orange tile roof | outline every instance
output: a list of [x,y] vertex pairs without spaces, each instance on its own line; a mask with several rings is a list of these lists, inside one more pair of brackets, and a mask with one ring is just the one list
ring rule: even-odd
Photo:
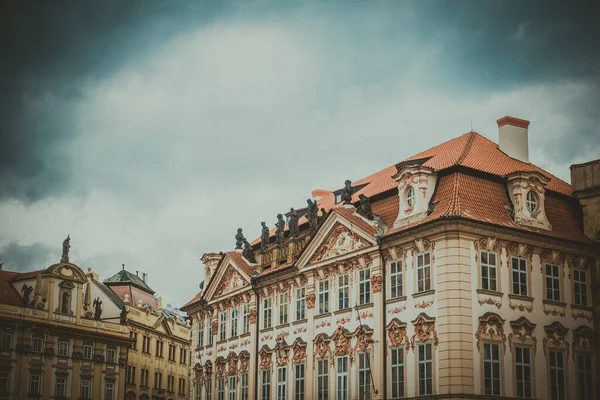
[[373,226],[366,222],[361,216],[355,215],[356,211],[355,207],[337,206],[333,208],[333,211],[341,216],[345,219],[357,226],[361,229],[370,234],[373,235],[376,233],[377,229]]
[[10,282],[13,277],[18,274],[17,272],[7,271],[0,270],[0,303],[5,304],[16,306],[23,306],[24,303],[21,297],[13,286]]
[[193,299],[188,302],[182,307],[179,309],[184,310],[185,310],[185,308],[194,304],[199,301],[202,297],[203,293],[201,290]]

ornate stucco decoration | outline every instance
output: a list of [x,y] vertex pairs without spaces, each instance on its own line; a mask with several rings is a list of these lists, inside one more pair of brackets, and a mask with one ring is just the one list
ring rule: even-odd
[[433,169],[420,165],[416,159],[413,163],[408,164],[404,163],[396,166],[398,173],[393,177],[398,183],[398,191],[399,211],[396,220],[394,221],[393,228],[401,227],[420,220],[427,216],[428,207],[436,185],[437,177]]
[[338,327],[331,337],[334,343],[335,347],[334,354],[337,356],[344,356],[349,354],[351,349],[351,340],[352,334],[346,329],[339,325]]
[[378,293],[381,292],[382,288],[382,276],[380,275],[374,275],[371,277],[371,281],[372,289],[374,293]]
[[[537,172],[517,172],[512,174],[508,175],[508,189],[514,210],[514,221],[518,224],[532,227],[540,229],[551,230],[552,228],[546,217],[545,208],[545,187],[548,183],[549,179],[543,175]],[[530,192],[536,198],[537,207],[531,211],[527,206],[527,197]]]
[[509,304],[509,308],[512,310],[518,309],[520,311],[526,311],[530,314],[533,310],[533,306],[528,306],[524,304],[515,304],[511,302]]
[[567,348],[567,357],[568,359],[570,345],[566,340],[566,336],[568,333],[569,329],[565,327],[558,321],[554,321],[552,324],[544,326],[546,337],[542,339],[544,355],[547,356],[547,348],[549,343],[551,347],[560,348]]
[[230,352],[228,355],[227,359],[227,363],[228,369],[227,374],[230,376],[237,375],[238,371],[237,363],[238,359],[234,352]]
[[217,321],[213,321],[212,323],[212,327],[211,327],[213,335],[217,335],[218,331],[218,323]]
[[433,305],[434,304],[434,300],[432,298],[431,300],[425,301],[425,300],[420,303],[416,303],[415,306],[415,308],[424,309],[429,307]]
[[250,324],[255,324],[257,320],[257,312],[255,308],[254,308],[250,310],[249,314],[249,318]]
[[[422,253],[427,251],[431,251],[431,262],[435,261],[435,242],[425,238],[419,238],[414,241],[412,247],[413,256],[419,253]],[[414,267],[416,263],[413,263],[413,269]]]
[[388,347],[399,347],[403,345],[403,343],[408,346],[408,338],[406,330],[406,323],[402,322],[396,318],[393,318],[387,326],[388,334]]
[[235,268],[230,264],[221,279],[220,282],[215,291],[214,297],[218,297],[244,287],[248,286],[249,284]]
[[215,363],[216,367],[216,375],[218,378],[221,377],[225,377],[226,375],[226,369],[227,363],[226,361],[222,356],[218,357]]
[[484,304],[496,306],[499,310],[500,309],[502,304],[501,301],[497,301],[490,297],[491,298],[486,298],[478,300],[478,302],[480,305],[484,305]]
[[259,352],[260,362],[259,368],[262,369],[271,369],[273,365],[272,355],[273,351],[269,349],[268,345],[264,345]]
[[537,338],[533,334],[536,324],[531,323],[526,317],[522,316],[515,321],[511,321],[510,325],[513,331],[513,332],[508,335],[508,339],[510,351],[512,352],[512,346],[511,346],[513,338],[524,344],[530,340],[533,344],[534,354],[536,353],[537,345]]
[[474,241],[475,255],[475,261],[478,262],[479,260],[479,254],[481,250],[497,253],[498,258],[500,262],[500,266],[502,266],[501,255],[501,248],[500,243],[498,239],[493,237],[487,237],[485,238],[481,238]]
[[[314,340],[313,367],[317,358],[325,358],[333,354],[330,347],[329,343],[331,339],[327,338],[325,334],[318,334]],[[331,362],[333,366],[333,357],[332,358]]]
[[240,365],[239,370],[240,373],[247,372],[249,371],[250,356],[248,352],[244,351],[242,351],[239,356]]
[[545,249],[540,252],[540,260],[541,264],[540,268],[540,272],[544,274],[545,264],[554,264],[559,265],[562,273],[562,277],[565,278],[565,271],[564,264],[566,257],[564,253],[559,251]]
[[353,349],[352,348],[352,353],[361,352],[365,352],[369,351],[373,349],[373,340],[372,338],[373,330],[365,326],[359,326],[354,333],[354,335],[356,338],[356,343]]
[[306,347],[307,346],[305,342],[304,342],[300,339],[296,339],[292,347],[293,354],[292,361],[294,364],[298,364],[303,363],[305,362],[307,358]]
[[492,340],[499,337],[502,341],[503,353],[506,349],[506,342],[507,338],[504,332],[503,326],[505,321],[497,314],[490,312],[486,312],[483,316],[479,318],[479,323],[478,328],[475,334],[478,351],[481,351],[481,339],[488,338]]
[[528,260],[529,264],[530,271],[533,271],[533,263],[534,247],[530,245],[526,244],[513,242],[509,242],[506,246],[508,262],[508,266],[511,266],[511,257],[520,257],[524,258]]
[[437,346],[438,340],[437,332],[435,329],[435,317],[430,317],[426,314],[422,312],[416,319],[412,321],[414,328],[414,332],[411,338],[410,343],[410,348],[414,351],[416,341],[425,342],[431,340],[433,340],[434,345]]
[[200,363],[196,363],[193,370],[194,372],[194,376],[193,383],[196,384],[201,383],[204,379],[203,368],[201,364]]
[[596,336],[593,330],[586,326],[580,326],[573,331],[573,357],[575,360],[575,350],[584,351],[595,351],[596,347]]
[[314,292],[313,292],[306,294],[306,305],[308,309],[314,309],[316,300],[316,296]]
[[286,366],[289,362],[289,358],[290,348],[283,339],[279,339],[276,344],[274,348],[274,352],[276,356],[276,361],[278,366]]
[[204,366],[204,370],[205,380],[210,380],[212,375],[212,364],[210,360],[207,360]]
[[343,225],[338,222],[333,228],[326,238],[310,259],[311,264],[317,263],[324,260],[355,251],[368,246],[369,244],[360,236]]
[[391,261],[402,260],[404,260],[406,256],[406,249],[403,248],[399,246],[392,246],[387,249],[387,259]]

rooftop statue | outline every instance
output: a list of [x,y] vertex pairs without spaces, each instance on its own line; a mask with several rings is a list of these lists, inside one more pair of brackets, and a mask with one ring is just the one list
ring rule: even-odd
[[285,221],[282,214],[278,214],[277,217],[276,228],[276,243],[278,244],[282,244],[284,240]]
[[298,213],[293,209],[295,208],[290,208],[289,222],[288,224],[290,233],[290,237],[293,238],[298,236],[299,230],[298,222],[299,218]]
[[242,232],[242,228],[238,228],[235,237],[236,241],[236,245],[235,249],[242,249],[242,246],[244,242],[245,238]]
[[345,182],[345,186],[342,190],[341,195],[341,200],[346,203],[351,203],[352,201],[352,197],[354,190],[351,185],[351,181],[350,180],[346,180]]
[[256,258],[254,250],[250,244],[245,238],[244,240],[244,246],[242,254],[245,259],[251,263],[256,263]]
[[94,301],[93,304],[94,310],[95,308],[94,319],[96,320],[100,320],[102,312],[102,301],[101,301],[98,296]]
[[359,197],[360,201],[359,205],[357,209],[357,213],[362,216],[370,220],[373,220],[374,215],[373,214],[369,198],[364,195],[365,194],[360,194]]
[[68,235],[66,239],[63,242],[63,250],[61,259],[61,263],[69,263],[69,250],[71,246],[70,245],[70,235]]
[[267,227],[265,222],[261,222],[262,229],[261,230],[261,251],[265,252],[268,248],[269,242],[269,228]]
[[307,199],[308,208],[307,213],[307,218],[309,222],[309,228],[311,232],[315,232],[317,228],[318,220],[318,208],[316,202],[314,202],[310,199]]

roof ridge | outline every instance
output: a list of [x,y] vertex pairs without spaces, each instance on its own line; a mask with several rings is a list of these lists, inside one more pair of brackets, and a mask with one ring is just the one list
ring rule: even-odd
[[460,165],[461,162],[465,159],[469,152],[476,136],[474,131],[468,133],[469,137],[469,138],[464,148],[462,153],[458,158],[453,165]]

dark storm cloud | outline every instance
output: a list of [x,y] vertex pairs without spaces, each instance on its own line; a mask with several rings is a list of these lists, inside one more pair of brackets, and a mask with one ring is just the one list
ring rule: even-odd
[[16,241],[12,241],[0,248],[0,263],[3,263],[3,269],[20,272],[25,272],[33,270],[42,269],[56,262],[60,259],[60,253],[59,249],[50,247],[41,243],[36,243],[29,245],[21,245]]

